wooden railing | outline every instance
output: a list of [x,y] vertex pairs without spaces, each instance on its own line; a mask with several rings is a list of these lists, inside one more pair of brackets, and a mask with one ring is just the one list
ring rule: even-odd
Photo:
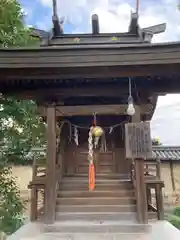
[[144,172],[147,179],[147,177],[150,178],[161,179],[160,164],[161,164],[159,160],[154,161],[150,161],[146,160],[145,163]]
[[33,162],[32,173],[32,180],[29,185],[28,188],[32,189],[31,190],[31,210],[30,217],[31,221],[34,221],[38,219],[43,215],[44,208],[44,204],[45,198],[44,200],[45,192],[45,187],[46,177],[45,170],[46,172],[45,165],[39,164],[35,161],[37,160],[35,158]]
[[[38,164],[35,158],[33,162],[32,173],[32,180],[28,186],[29,189],[31,189],[31,208],[30,217],[31,221],[35,221],[44,217],[45,197],[46,177],[46,166],[43,164]],[[55,212],[55,206],[56,202],[57,192],[59,186],[59,182],[61,178],[62,173],[61,172],[61,163],[58,161],[55,174],[55,182],[52,187],[53,189],[54,187],[54,202],[49,203],[54,205],[54,210]]]
[[[164,183],[161,179],[160,166],[160,161],[149,161],[145,160],[144,163],[144,182],[146,189],[147,208],[149,211],[153,211],[157,213],[157,219],[159,220],[163,220],[164,218],[163,200],[162,195],[162,188],[164,187]],[[137,184],[138,170],[136,166],[135,165],[135,161],[137,160],[132,160],[131,171],[131,177],[133,185],[135,189],[136,195],[136,200],[139,201],[138,196],[137,188],[138,188]],[[153,189],[155,194],[153,195]]]
[[157,213],[157,219],[159,220],[163,220],[164,218],[164,212],[162,188],[164,187],[164,183],[161,179],[161,164],[159,160],[157,160],[153,162],[149,161],[146,161],[144,173],[145,173],[145,178],[147,197],[147,202],[149,211],[152,211]]

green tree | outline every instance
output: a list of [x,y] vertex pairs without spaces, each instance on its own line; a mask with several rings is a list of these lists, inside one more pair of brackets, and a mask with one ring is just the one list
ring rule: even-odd
[[1,0],[0,3],[0,41],[1,47],[17,46],[15,47],[22,46],[33,45],[38,41],[32,37],[30,33],[31,33],[29,29],[27,29],[29,28],[24,26],[24,13],[19,3],[15,0]]
[[[45,144],[45,134],[44,136],[45,125],[37,115],[36,112],[36,104],[32,101],[19,100],[1,95],[0,98],[0,230],[10,234],[18,229],[22,223],[22,215],[24,208],[24,204],[20,198],[18,186],[16,184],[16,180],[12,177],[11,170],[9,167],[9,163],[17,163],[26,164],[32,160],[31,151],[33,147],[41,146]],[[0,47],[6,48],[11,47],[28,46],[32,46],[37,43],[37,39],[33,38],[29,29],[24,24],[24,14],[20,5],[16,0],[0,0]]]
[[154,146],[158,146],[162,145],[162,144],[159,139],[160,138],[153,138],[152,141],[152,145]]
[[19,101],[15,99],[9,98],[3,98],[3,96],[1,100],[0,111],[1,115],[0,122],[0,126],[2,130],[0,133],[1,158],[8,163],[18,164],[22,164],[24,165],[32,163],[32,148],[37,147],[42,147],[45,143],[45,124],[37,114],[37,107],[35,103],[36,102],[24,100]]
[[21,200],[19,190],[16,184],[16,179],[13,178],[11,173],[11,169],[7,167],[4,166],[0,168],[0,231],[6,233],[6,234],[10,234],[17,230],[23,223],[23,218],[22,218],[24,207],[24,202]]

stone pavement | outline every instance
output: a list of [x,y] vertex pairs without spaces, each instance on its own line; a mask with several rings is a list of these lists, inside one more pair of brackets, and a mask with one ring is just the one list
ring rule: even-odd
[[62,240],[114,240],[161,240],[159,239],[168,240],[176,240],[180,239],[180,231],[172,226],[171,224],[166,221],[158,221],[151,224],[152,225],[152,229],[150,233],[133,234],[109,233],[105,234],[101,233],[84,233],[86,234],[80,233],[64,233],[66,234],[60,233],[44,233],[42,225],[37,223],[29,223],[21,229],[16,233],[9,237],[8,236],[8,240]]

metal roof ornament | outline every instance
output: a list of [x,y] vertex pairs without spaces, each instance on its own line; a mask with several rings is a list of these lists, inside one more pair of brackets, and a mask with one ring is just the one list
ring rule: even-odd
[[79,43],[80,42],[80,38],[74,38],[74,42]]
[[111,39],[111,40],[116,41],[119,39],[115,36],[114,35]]

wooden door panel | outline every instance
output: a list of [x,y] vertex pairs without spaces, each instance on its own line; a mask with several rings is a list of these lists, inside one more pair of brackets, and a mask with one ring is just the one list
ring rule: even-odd
[[[115,162],[113,158],[113,153],[111,152],[107,152],[103,153],[99,152],[96,151],[95,155],[94,156],[94,161],[96,172],[97,173],[114,173],[116,170],[116,166]],[[84,174],[87,173],[88,175],[88,168],[89,164],[88,159],[88,151],[84,149],[78,148],[76,151],[76,161],[75,161],[77,165],[76,168],[76,173],[80,173]]]
[[[114,166],[100,166],[98,169],[95,164],[95,169],[96,173],[114,173],[115,171],[115,170]],[[79,165],[76,169],[76,173],[83,174],[88,174],[89,168],[89,166],[85,166]]]
[[[104,153],[96,152],[95,155],[94,164],[95,162],[96,173],[100,173],[104,174],[109,173],[130,174],[130,161],[126,160],[125,158],[125,154],[124,149],[113,149],[112,151],[108,151]],[[65,163],[66,167],[66,169],[65,173],[70,174],[88,174],[88,168],[89,164],[88,157],[88,149],[75,146],[71,146],[73,147],[69,148],[65,158],[66,159]]]

